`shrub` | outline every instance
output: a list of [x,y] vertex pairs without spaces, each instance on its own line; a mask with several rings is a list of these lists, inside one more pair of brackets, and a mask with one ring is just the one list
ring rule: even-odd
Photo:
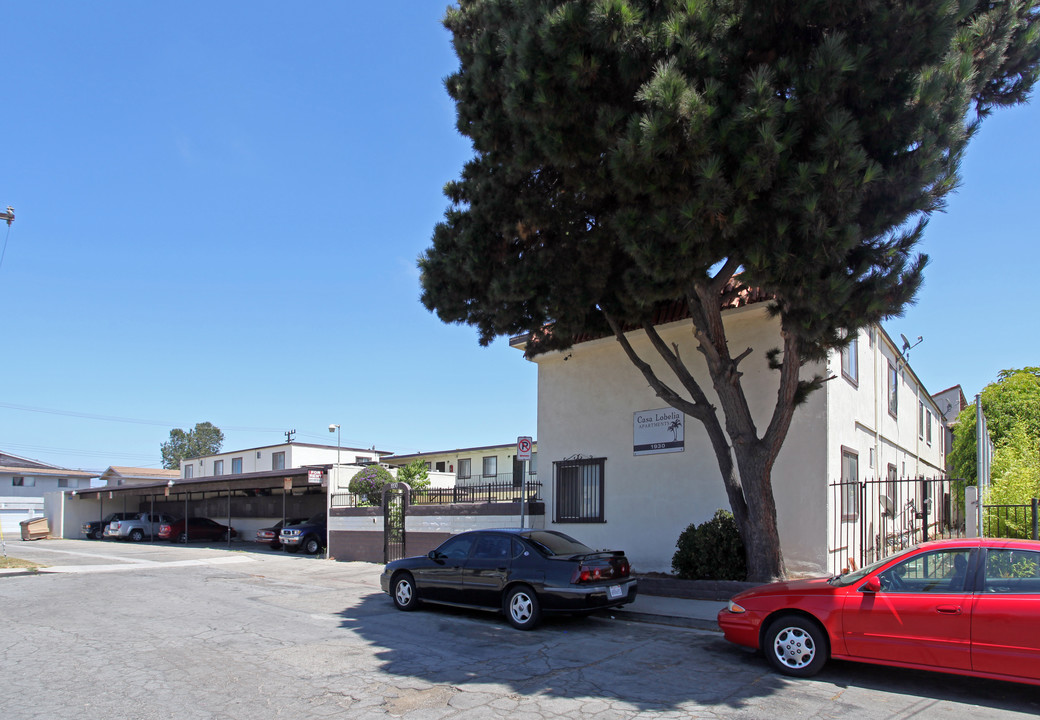
[[679,577],[685,579],[745,580],[747,573],[745,549],[732,514],[724,509],[718,509],[712,519],[697,526],[692,524],[683,531],[677,542],[677,550],[672,559],[672,567]]
[[429,472],[424,461],[420,459],[416,459],[404,467],[399,468],[397,477],[399,482],[403,482],[409,485],[411,489],[418,490],[427,489],[430,485],[429,477]]
[[371,465],[356,473],[350,481],[348,487],[349,491],[361,497],[368,503],[372,505],[381,505],[383,488],[388,484],[396,482],[388,470],[378,465]]

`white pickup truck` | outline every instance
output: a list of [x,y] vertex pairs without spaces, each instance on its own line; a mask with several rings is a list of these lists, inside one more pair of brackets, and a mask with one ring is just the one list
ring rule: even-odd
[[140,542],[146,538],[153,539],[157,537],[160,525],[174,522],[178,519],[165,513],[150,513],[144,512],[131,519],[112,521],[104,531],[104,538],[112,539],[128,540],[134,542]]

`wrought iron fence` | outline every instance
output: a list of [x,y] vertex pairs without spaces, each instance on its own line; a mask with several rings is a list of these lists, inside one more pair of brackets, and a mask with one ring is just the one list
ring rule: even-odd
[[861,567],[921,542],[942,537],[956,537],[964,535],[963,482],[944,478],[874,478],[861,480],[832,483],[830,511],[832,522],[829,543],[831,570],[836,573],[850,567]]
[[1040,527],[1038,527],[1038,499],[1034,498],[1029,505],[984,505],[982,515],[983,535],[987,537],[1002,538],[1040,539]]
[[[487,483],[480,485],[470,485],[447,488],[430,488],[410,491],[409,505],[430,505],[463,503],[520,502],[522,489],[510,483]],[[381,501],[364,495],[341,493],[332,497],[332,507],[360,507],[381,505]],[[542,484],[538,482],[527,482],[525,486],[528,502],[541,501]]]

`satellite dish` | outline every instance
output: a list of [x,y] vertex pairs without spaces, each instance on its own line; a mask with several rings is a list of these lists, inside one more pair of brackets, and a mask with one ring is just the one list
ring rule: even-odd
[[910,348],[910,343],[906,336],[901,333],[900,336],[903,342],[903,346],[902,350],[905,351]]

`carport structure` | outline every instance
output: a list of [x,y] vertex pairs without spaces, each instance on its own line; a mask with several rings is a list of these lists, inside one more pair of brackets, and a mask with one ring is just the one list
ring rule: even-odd
[[83,522],[103,519],[106,513],[117,512],[165,513],[180,518],[207,517],[235,528],[240,539],[252,540],[256,530],[289,517],[308,517],[320,512],[328,512],[327,478],[330,466],[311,466],[252,473],[175,479],[163,482],[79,489],[65,494],[63,506],[63,536],[76,538]]

